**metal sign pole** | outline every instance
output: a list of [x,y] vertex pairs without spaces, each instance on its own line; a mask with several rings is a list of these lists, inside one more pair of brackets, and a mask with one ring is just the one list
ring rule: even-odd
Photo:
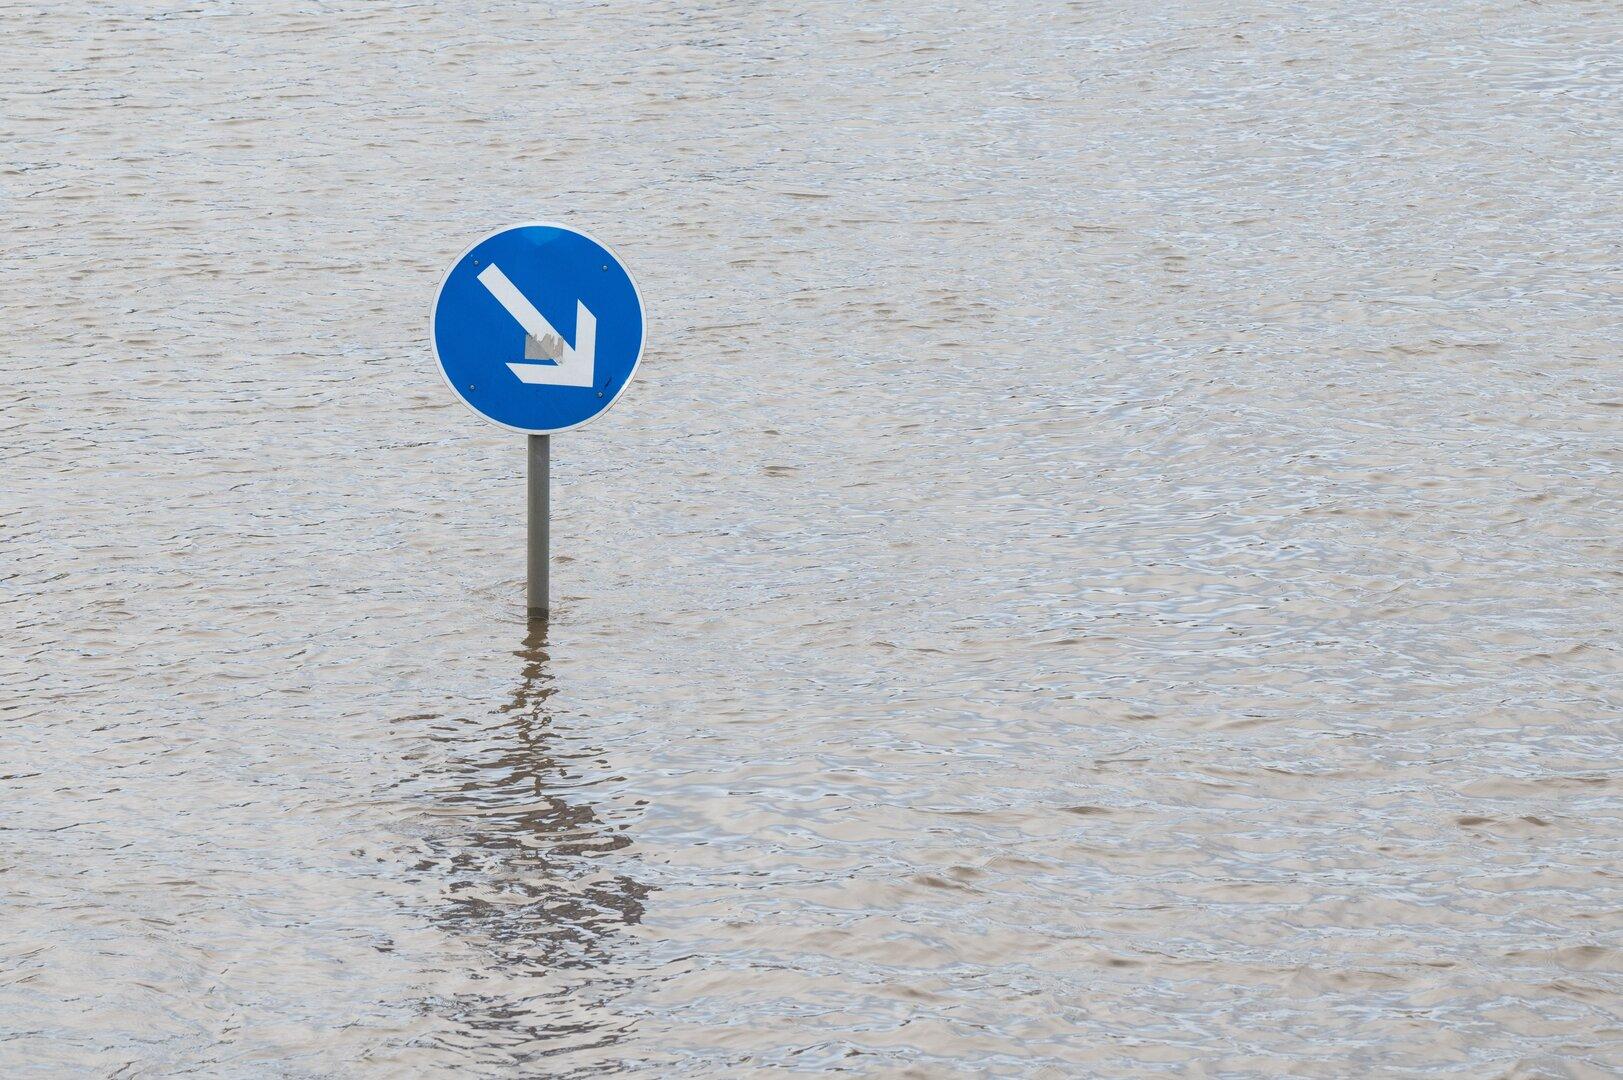
[[547,618],[550,610],[549,587],[550,511],[550,435],[531,433],[528,437],[528,486],[527,603],[529,618]]

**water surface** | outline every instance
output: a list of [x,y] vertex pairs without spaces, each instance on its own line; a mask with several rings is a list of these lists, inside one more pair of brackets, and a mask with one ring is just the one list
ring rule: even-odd
[[[1610,1],[1038,3],[139,3],[1,5],[0,516],[0,1063],[8,1076],[416,1077],[646,1075],[1603,1077],[1623,1070],[1619,743],[1620,411],[1617,157],[1623,17]],[[554,440],[556,618],[543,628],[522,618],[523,440],[477,421],[446,393],[427,348],[428,305],[442,269],[474,236],[534,218],[584,227],[627,256],[651,308],[651,343],[634,388],[602,421]]]

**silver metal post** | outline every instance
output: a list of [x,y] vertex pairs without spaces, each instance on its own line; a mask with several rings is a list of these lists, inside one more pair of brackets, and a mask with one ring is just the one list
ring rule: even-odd
[[550,436],[531,434],[528,438],[528,487],[527,602],[529,618],[547,618],[550,610],[549,578],[550,518]]

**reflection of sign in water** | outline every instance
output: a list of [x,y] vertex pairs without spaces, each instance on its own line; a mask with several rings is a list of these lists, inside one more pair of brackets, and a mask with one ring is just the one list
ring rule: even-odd
[[[543,984],[516,1001],[509,991],[471,992],[438,1007],[452,1006],[457,1024],[480,1028],[482,1038],[504,1030],[517,1040],[546,1040],[554,1050],[576,1040],[600,1046],[618,1035],[614,1016],[603,1009],[603,980],[614,961],[614,940],[622,927],[640,922],[649,888],[621,871],[631,838],[601,819],[589,801],[568,796],[568,759],[582,756],[580,749],[563,756],[549,703],[554,693],[543,631],[536,629],[523,642],[521,679],[511,698],[490,721],[469,720],[457,730],[438,729],[432,737],[440,747],[428,786],[448,825],[425,838],[431,855],[419,869],[445,883],[446,901],[431,917],[442,929],[478,947],[492,958],[493,977],[541,979]],[[569,1000],[587,981],[595,986],[571,1009]],[[614,859],[614,869],[604,866],[605,855]]]

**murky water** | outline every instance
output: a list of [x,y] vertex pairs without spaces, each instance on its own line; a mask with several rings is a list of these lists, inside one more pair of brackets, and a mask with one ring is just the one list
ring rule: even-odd
[[[1029,4],[141,3],[0,6],[0,297],[5,315],[0,427],[0,1061],[7,1076],[1071,1075],[1589,1077],[1623,1071],[1619,744],[1623,386],[1618,357],[1623,14],[1614,2]],[[493,226],[540,217],[591,229],[628,257],[652,309],[651,347],[632,392],[600,423],[554,440],[558,614],[544,630],[522,619],[523,440],[476,421],[444,391],[425,341],[431,293],[448,259]]]

